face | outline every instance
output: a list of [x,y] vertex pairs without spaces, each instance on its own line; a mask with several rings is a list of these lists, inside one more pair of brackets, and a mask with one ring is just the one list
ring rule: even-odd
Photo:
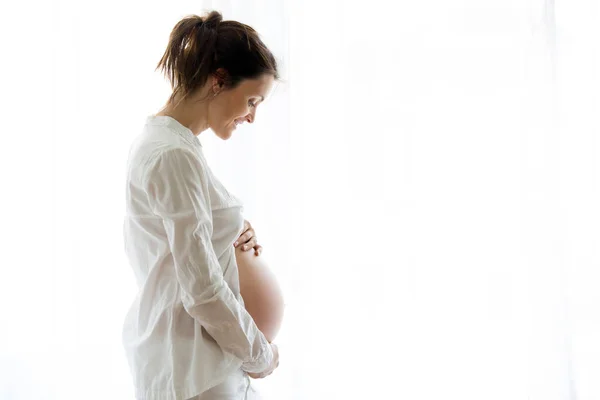
[[213,100],[209,104],[208,122],[210,127],[217,136],[224,140],[229,139],[235,130],[241,127],[242,123],[253,123],[256,117],[256,110],[258,106],[266,97],[273,85],[274,81],[274,77],[268,73],[258,78],[243,80],[238,86],[233,89],[229,89],[221,90]]

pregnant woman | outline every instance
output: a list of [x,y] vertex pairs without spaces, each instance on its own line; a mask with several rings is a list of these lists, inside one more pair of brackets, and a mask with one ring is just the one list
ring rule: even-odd
[[[156,115],[148,116],[143,130],[131,145],[127,167],[126,194],[126,214],[124,222],[125,250],[140,290],[127,314],[123,331],[123,341],[134,382],[137,400],[188,400],[247,399],[258,398],[248,378],[265,378],[279,365],[279,351],[272,342],[281,324],[283,303],[277,282],[260,256],[253,229],[244,221],[241,202],[225,188],[208,166],[198,136],[209,129],[225,141],[246,122],[251,123],[255,120],[257,107],[265,99],[278,75],[276,61],[253,28],[235,21],[224,21],[219,13],[214,11],[203,17],[191,15],[178,22],[171,33],[168,46],[158,65],[170,80],[173,91],[164,108]],[[244,251],[243,246],[253,248],[257,251]]]

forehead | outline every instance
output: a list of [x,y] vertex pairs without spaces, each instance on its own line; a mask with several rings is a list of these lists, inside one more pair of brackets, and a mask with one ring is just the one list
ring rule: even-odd
[[236,89],[241,92],[247,95],[253,95],[266,97],[272,86],[274,82],[274,77],[269,74],[265,74],[258,78],[254,79],[245,79],[240,83]]

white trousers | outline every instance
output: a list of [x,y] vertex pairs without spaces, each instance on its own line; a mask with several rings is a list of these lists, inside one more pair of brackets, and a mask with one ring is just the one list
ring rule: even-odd
[[240,369],[235,373],[227,377],[225,381],[203,393],[188,400],[261,400],[260,394],[256,390],[251,384],[251,380],[246,373]]

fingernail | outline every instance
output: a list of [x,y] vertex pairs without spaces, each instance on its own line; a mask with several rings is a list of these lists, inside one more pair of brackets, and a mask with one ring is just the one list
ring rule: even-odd
[[249,248],[247,246],[243,246],[243,250],[247,250]]

